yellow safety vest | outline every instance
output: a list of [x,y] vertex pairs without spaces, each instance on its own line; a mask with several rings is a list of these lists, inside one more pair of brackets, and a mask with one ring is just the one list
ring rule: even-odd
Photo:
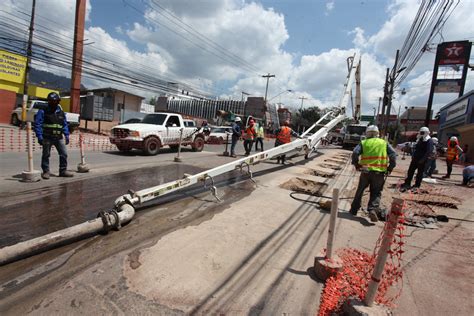
[[259,126],[261,127],[257,128],[256,137],[259,138],[264,138],[264,130],[263,126]]
[[362,141],[362,153],[360,161],[361,165],[370,171],[386,172],[388,163],[387,146],[386,141],[380,138],[370,138]]

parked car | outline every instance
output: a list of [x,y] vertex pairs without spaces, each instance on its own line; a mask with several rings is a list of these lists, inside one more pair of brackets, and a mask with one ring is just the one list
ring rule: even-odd
[[[37,113],[39,109],[45,109],[48,107],[48,103],[44,101],[33,100],[26,108],[26,120],[30,122],[34,122]],[[71,133],[72,131],[79,126],[80,122],[80,118],[79,114],[73,113],[65,112],[66,118]],[[22,119],[22,107],[18,107],[12,111],[11,118],[11,124],[17,126],[21,125]]]
[[211,126],[211,130],[209,136],[207,140],[208,143],[219,144],[221,144],[225,142],[227,138],[228,133],[230,138],[230,134],[232,134],[232,128],[229,126]]
[[185,127],[184,121],[181,115],[170,113],[153,113],[146,115],[140,123],[123,124],[113,127],[111,130],[110,142],[116,145],[119,151],[127,152],[133,149],[138,149],[142,150],[148,155],[156,155],[162,146],[168,146],[174,150],[178,149],[181,130],[183,128],[183,133],[182,146],[190,145],[194,151],[202,151],[205,143],[205,138],[201,128],[193,127]]

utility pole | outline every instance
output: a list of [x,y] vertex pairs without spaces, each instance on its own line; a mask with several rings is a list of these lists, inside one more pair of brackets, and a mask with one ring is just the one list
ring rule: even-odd
[[31,18],[30,20],[29,35],[27,48],[25,74],[23,90],[22,111],[22,123],[26,122],[27,141],[28,157],[28,170],[22,172],[22,181],[27,182],[35,182],[40,180],[40,174],[38,170],[34,170],[33,162],[32,135],[32,131],[31,122],[27,120],[26,113],[26,109],[28,101],[28,87],[30,67],[31,62],[32,48],[33,35],[34,27],[34,23],[36,0],[32,0],[32,5]]
[[262,75],[262,77],[267,79],[266,85],[265,96],[264,100],[265,102],[265,106],[267,102],[267,94],[268,90],[269,80],[271,77],[275,77],[275,75],[271,75],[269,72],[267,75]]
[[390,68],[387,68],[386,71],[386,77],[384,87],[384,93],[382,101],[382,108],[380,121],[380,125],[381,135],[385,135],[384,124],[385,126],[385,112],[387,104],[388,96],[389,73]]
[[387,114],[385,126],[384,130],[387,135],[388,132],[388,127],[390,119],[391,108],[392,102],[393,93],[397,71],[398,62],[399,56],[399,50],[397,50],[394,65],[391,72],[390,83],[390,88],[388,96],[387,105]]
[[82,62],[83,56],[84,34],[86,0],[76,0],[75,25],[74,35],[73,54],[72,64],[71,85],[71,89],[70,93],[71,97],[71,106],[70,111],[74,113],[80,113],[80,88],[81,82]]
[[305,99],[309,99],[303,96],[298,99],[301,99],[301,103],[300,110],[301,112],[303,108],[303,103]]
[[382,97],[379,97],[379,101],[377,110],[377,114],[376,119],[374,125],[379,125],[380,121],[379,120],[380,107],[381,105]]

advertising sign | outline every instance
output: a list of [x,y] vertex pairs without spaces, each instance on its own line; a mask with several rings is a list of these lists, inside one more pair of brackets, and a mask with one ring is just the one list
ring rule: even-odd
[[19,84],[23,84],[25,79],[25,74],[26,64],[27,58],[24,56],[6,51],[0,49],[0,80],[3,80]]
[[466,112],[468,107],[468,103],[469,99],[467,98],[457,104],[452,106],[447,109],[447,112],[446,121],[448,121],[454,118],[464,115]]

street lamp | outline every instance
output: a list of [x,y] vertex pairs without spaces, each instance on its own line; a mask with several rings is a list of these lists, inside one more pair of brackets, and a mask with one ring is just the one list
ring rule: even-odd
[[289,92],[293,92],[293,90],[289,89],[287,90],[285,90],[279,93],[271,98],[267,100],[268,102],[274,99],[284,93]]

